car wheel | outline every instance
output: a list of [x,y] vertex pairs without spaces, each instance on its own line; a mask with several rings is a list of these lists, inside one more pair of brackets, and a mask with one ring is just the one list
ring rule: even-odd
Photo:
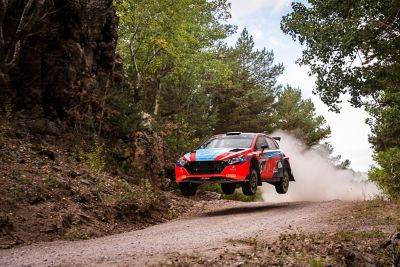
[[258,178],[258,174],[256,169],[255,168],[251,168],[250,173],[248,177],[248,181],[244,183],[243,182],[242,189],[243,194],[250,196],[255,194],[257,190]]
[[280,182],[275,185],[276,192],[280,194],[285,194],[288,190],[289,186],[289,182],[290,178],[289,179],[289,174],[286,168],[283,171],[283,176],[280,181]]
[[236,188],[236,185],[234,184],[229,184],[223,183],[222,185],[221,183],[221,188],[223,193],[226,195],[230,195],[234,193]]
[[182,195],[187,196],[194,196],[196,193],[198,185],[188,182],[182,182],[180,183],[179,184],[180,190],[182,194]]

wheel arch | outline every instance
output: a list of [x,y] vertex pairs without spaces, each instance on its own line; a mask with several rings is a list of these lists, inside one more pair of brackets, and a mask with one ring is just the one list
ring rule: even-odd
[[258,185],[262,185],[260,169],[259,163],[256,157],[253,157],[250,162],[250,169],[253,168],[255,168],[257,172],[258,176]]

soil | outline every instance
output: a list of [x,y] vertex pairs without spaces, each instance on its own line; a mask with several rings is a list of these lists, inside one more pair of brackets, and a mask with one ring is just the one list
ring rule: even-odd
[[[97,171],[90,166],[91,162],[85,162],[79,154],[84,152],[84,148],[71,145],[76,142],[74,135],[42,134],[33,134],[25,129],[30,127],[30,122],[25,120],[21,126],[3,135],[0,146],[0,249],[22,246],[40,242],[62,240],[75,240],[86,239],[140,229],[156,224],[165,222],[175,218],[184,213],[194,214],[202,204],[197,201],[180,197],[171,186],[164,186],[163,181],[159,181],[160,185],[155,186],[149,181],[139,181],[132,176],[112,174],[106,171]],[[161,191],[160,186],[167,187]]]

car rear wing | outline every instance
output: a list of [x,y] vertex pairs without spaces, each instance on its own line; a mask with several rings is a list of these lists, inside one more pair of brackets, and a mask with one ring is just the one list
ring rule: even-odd
[[281,141],[281,137],[271,137],[274,139],[278,141]]

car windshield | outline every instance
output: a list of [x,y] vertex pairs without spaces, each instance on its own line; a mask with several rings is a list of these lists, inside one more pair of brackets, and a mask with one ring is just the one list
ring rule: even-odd
[[250,148],[252,144],[253,138],[253,136],[245,136],[241,135],[243,136],[226,136],[216,137],[212,138],[204,143],[204,144],[200,147],[204,149],[217,148]]

